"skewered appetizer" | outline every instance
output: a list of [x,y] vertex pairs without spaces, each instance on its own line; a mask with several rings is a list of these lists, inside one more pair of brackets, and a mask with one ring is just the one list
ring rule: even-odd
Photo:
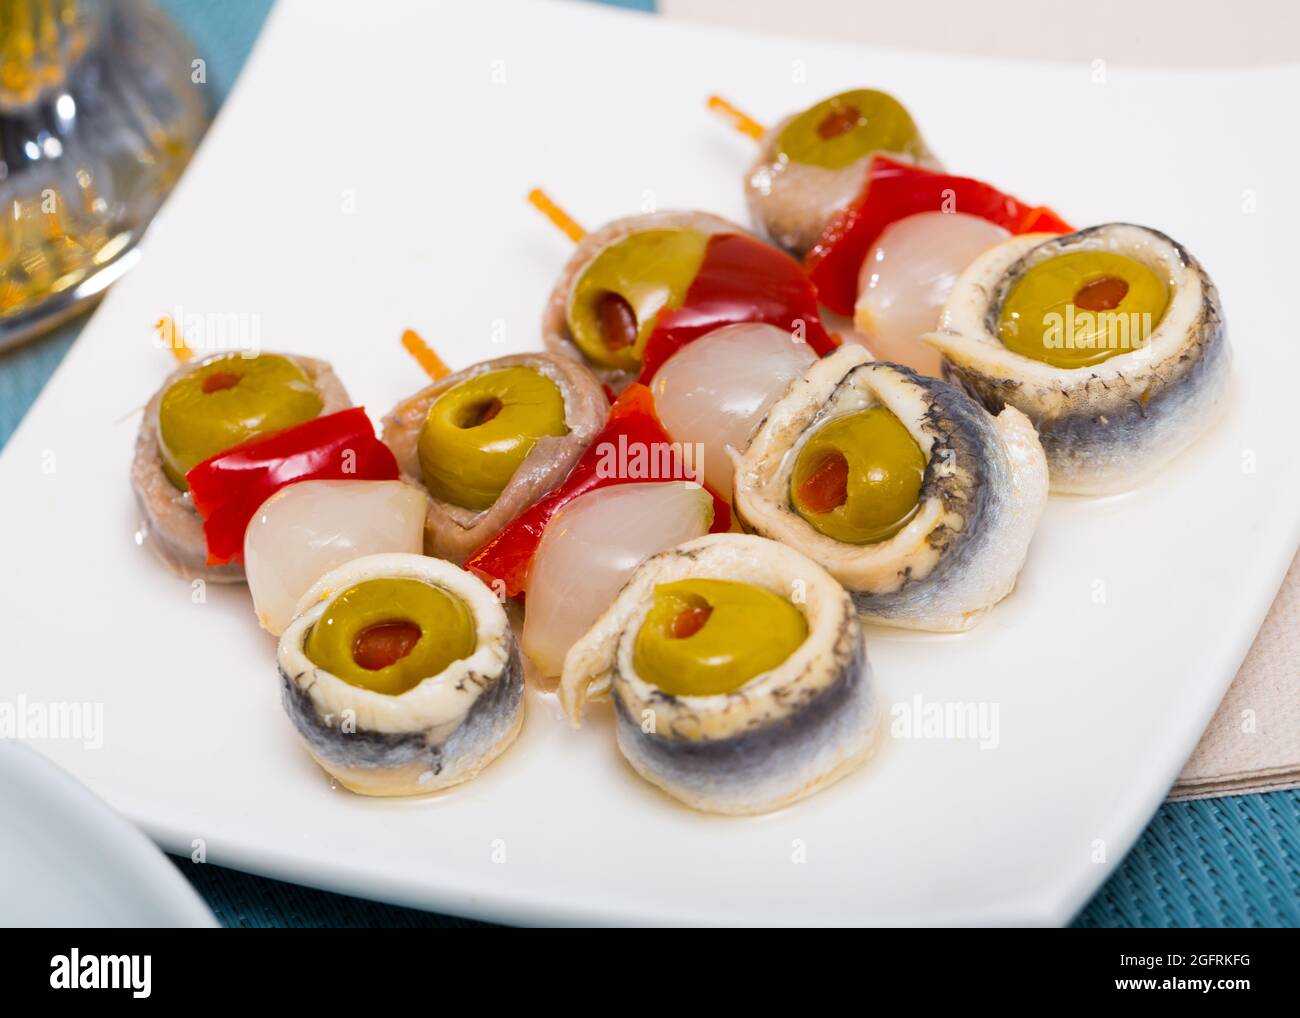
[[898,365],[874,361],[863,347],[848,346],[815,364],[772,408],[735,466],[735,510],[746,529],[791,546],[826,568],[850,593],[863,617],[893,626],[938,631],[965,631],[1012,590],[1047,498],[1047,466],[1031,421],[1009,406],[994,418],[962,391]]
[[1180,245],[1156,230],[1127,224],[1105,224],[1060,237],[1016,236],[989,250],[965,271],[948,299],[939,330],[926,337],[943,355],[945,375],[957,381],[994,413],[1008,405],[1025,413],[1037,428],[1050,466],[1052,491],[1094,495],[1126,490],[1161,468],[1208,428],[1226,391],[1231,357],[1217,289],[1199,263]]
[[[760,321],[794,333],[821,356],[836,346],[820,321],[814,291],[795,260],[722,218],[699,212],[661,212],[616,220],[585,236],[576,226],[566,232],[581,238],[549,298],[543,318],[543,341],[550,352],[584,362],[617,393],[634,379],[648,384],[660,366],[679,348],[724,325]],[[533,202],[566,226],[573,222],[535,191]]]
[[282,634],[277,654],[284,707],[311,756],[346,789],[371,796],[396,796],[432,793],[470,780],[508,748],[522,727],[524,707],[521,661],[505,612],[495,595],[482,582],[448,562],[418,555],[386,554],[359,558],[323,576],[301,601],[298,614]]
[[[453,373],[410,331],[402,340],[434,379],[385,417],[382,443],[324,362],[282,354],[219,354],[179,368],[147,405],[131,474],[149,542],[178,574],[221,581],[247,579],[260,624],[275,635],[283,706],[311,757],[346,789],[373,797],[427,794],[470,780],[514,742],[524,719],[523,661],[501,601],[527,593],[520,645],[543,678],[558,677],[560,702],[575,728],[590,697],[613,698],[617,746],[638,775],[695,809],[724,814],[758,814],[795,802],[834,782],[869,756],[879,727],[862,621],[939,632],[966,631],[1014,588],[1051,488],[1090,495],[1122,490],[1157,470],[1207,428],[1226,390],[1230,355],[1216,289],[1197,261],[1162,233],[1121,223],[1083,230],[978,180],[944,173],[903,105],[876,90],[836,95],[766,130],[715,98],[761,148],[745,182],[751,216],[778,248],[707,212],[662,212],[616,220],[589,235],[537,190],[529,198],[577,243],[543,311],[544,352],[499,358]],[[850,318],[879,358],[826,332],[820,309]],[[732,509],[749,534],[729,534]]]
[[543,354],[519,354],[483,362],[439,380],[399,403],[383,422],[383,438],[396,457],[404,478],[429,493],[425,530],[425,552],[460,564],[520,513],[563,481],[605,422],[608,403],[600,385],[584,366],[566,358]]
[[1047,208],[1030,206],[978,180],[944,173],[929,155],[909,115],[897,101],[877,91],[859,90],[830,98],[766,131],[716,96],[710,104],[735,118],[742,130],[760,139],[761,154],[745,180],[753,220],[777,241],[801,255],[822,304],[838,315],[849,316],[876,356],[939,376],[938,354],[919,338],[933,327],[956,278],[976,256],[1008,236],[1030,232],[1067,232],[1072,228]]
[[197,510],[187,474],[201,463],[252,439],[338,412],[351,404],[346,392],[328,364],[319,360],[287,354],[220,353],[179,366],[147,404],[138,436],[131,473],[132,486],[143,519],[142,536],[168,566],[181,576],[220,582],[242,582],[243,568],[231,560],[210,560],[204,533],[204,522]]
[[703,537],[645,560],[602,616],[568,653],[560,685],[561,702],[575,727],[580,724],[588,697],[608,695],[614,699],[618,747],[634,769],[645,779],[695,809],[723,814],[751,814],[774,810],[812,794],[846,774],[869,755],[876,731],[874,692],[861,627],[847,593],[828,573],[793,549],[751,535],[720,534]]

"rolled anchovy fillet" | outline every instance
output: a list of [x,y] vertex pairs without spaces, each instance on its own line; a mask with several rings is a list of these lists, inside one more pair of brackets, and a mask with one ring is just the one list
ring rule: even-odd
[[[735,509],[745,528],[791,546],[823,566],[847,588],[863,618],[897,627],[943,632],[967,630],[1013,589],[1047,498],[1047,466],[1038,438],[1026,416],[1010,407],[994,418],[959,389],[896,364],[874,361],[863,347],[847,346],[819,362],[773,406],[745,452],[736,458]],[[790,487],[795,461],[804,441],[829,419],[877,405],[883,405],[902,422],[927,458],[916,513],[896,535],[871,545],[840,542],[816,530],[791,506]]]
[[[1059,237],[1029,235],[1011,238],[982,255],[962,274],[947,301],[939,330],[923,337],[943,353],[945,377],[958,383],[993,412],[1010,405],[1026,414],[1038,430],[1047,457],[1053,492],[1088,495],[1108,494],[1135,487],[1160,469],[1210,427],[1226,394],[1231,357],[1218,290],[1200,265],[1183,247],[1156,230],[1128,224],[1106,224]],[[1019,355],[999,342],[998,327],[1001,306],[1011,287],[1029,269],[1052,257],[1079,251],[1104,251],[1131,257],[1171,282],[1171,298],[1163,316],[1142,345],[1087,367],[1062,368]]]
[[[469,781],[507,749],[522,728],[524,709],[522,662],[504,610],[496,596],[477,578],[450,563],[429,557],[405,554],[381,554],[359,558],[325,575],[304,597],[294,620],[281,636],[277,656],[284,707],[313,759],[345,787],[360,794],[379,796],[420,795]],[[332,596],[364,580],[408,577],[434,585],[460,598],[473,614],[477,644],[474,652],[400,695],[388,695],[355,686],[315,665],[303,651],[311,628],[325,611]]]
[[[396,457],[404,479],[428,493],[430,501],[425,528],[425,553],[459,564],[502,529],[521,512],[561,483],[604,425],[609,404],[596,378],[582,364],[540,352],[502,357],[474,365],[434,383],[399,403],[383,420],[383,439]],[[432,405],[442,394],[463,381],[485,373],[512,367],[529,367],[557,384],[564,401],[567,435],[540,437],[493,505],[485,510],[470,509],[434,498],[423,484],[418,452],[420,434]]]
[[[229,356],[229,350],[182,365],[168,377],[146,406],[137,439],[131,471],[131,482],[141,517],[140,532],[144,540],[173,572],[182,577],[221,583],[239,583],[245,580],[243,566],[234,562],[219,566],[207,566],[207,548],[202,519],[195,509],[189,492],[176,489],[164,474],[158,434],[160,407],[164,393],[180,378],[216,359]],[[287,354],[278,354],[304,370],[321,398],[321,417],[351,407],[350,398],[329,364],[322,360]]]
[[590,368],[599,380],[618,393],[636,378],[633,373],[590,363],[571,337],[568,326],[567,313],[572,288],[585,267],[611,245],[633,234],[650,230],[689,229],[708,235],[719,233],[749,233],[745,229],[729,221],[707,213],[690,211],[666,211],[616,219],[588,234],[581,240],[563,269],[546,305],[542,323],[542,337],[545,348],[550,353],[576,361]]
[[856,199],[864,187],[871,158],[875,155],[886,155],[898,161],[912,163],[934,170],[943,170],[940,162],[929,152],[919,161],[906,154],[873,152],[842,168],[835,169],[788,160],[778,151],[781,134],[797,114],[793,114],[766,131],[759,143],[759,153],[745,176],[745,195],[752,221],[771,241],[800,257],[815,245],[834,215]]
[[[777,809],[817,792],[859,765],[873,750],[877,729],[876,698],[860,624],[847,593],[824,570],[794,550],[752,535],[720,534],[699,538],[645,560],[604,614],[567,654],[559,691],[562,703],[575,728],[579,725],[587,698],[609,694],[614,698],[618,747],[634,769],[645,779],[695,809],[721,814],[755,814]],[[634,642],[653,600],[656,584],[701,577],[739,581],[761,586],[795,603],[808,620],[808,637],[780,666],[756,676],[734,692],[704,696],[671,696],[638,676],[634,664]]]

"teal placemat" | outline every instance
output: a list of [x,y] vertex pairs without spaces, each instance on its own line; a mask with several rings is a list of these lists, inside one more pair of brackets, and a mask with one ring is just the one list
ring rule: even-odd
[[[1164,805],[1120,867],[1075,920],[1080,927],[1143,926],[1300,926],[1300,790]],[[464,927],[482,925],[471,921],[371,902],[178,859],[175,864],[192,882],[224,925],[234,927]],[[201,0],[162,0],[206,56],[214,103],[225,97],[271,6],[270,0],[233,0],[222,4]],[[83,323],[74,322],[37,342],[0,356],[0,446],[5,442],[67,351]],[[628,0],[615,5],[653,10],[653,0]]]

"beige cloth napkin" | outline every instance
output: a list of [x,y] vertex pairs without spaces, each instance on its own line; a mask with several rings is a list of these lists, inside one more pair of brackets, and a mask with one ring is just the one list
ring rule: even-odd
[[1295,557],[1277,597],[1233,683],[1168,797],[1175,801],[1300,787],[1300,556]]

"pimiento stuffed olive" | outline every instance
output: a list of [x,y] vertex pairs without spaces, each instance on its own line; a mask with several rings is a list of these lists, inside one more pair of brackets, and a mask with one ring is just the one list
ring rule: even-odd
[[232,354],[210,360],[176,380],[164,391],[159,409],[158,434],[164,472],[170,482],[181,491],[187,490],[185,474],[198,463],[254,437],[300,424],[320,414],[322,399],[305,371],[288,358],[268,353],[250,357]]
[[615,394],[635,380],[649,385],[665,362],[686,346],[723,326],[763,322],[799,336],[815,354],[825,355],[837,345],[821,321],[815,292],[797,261],[784,251],[762,241],[732,223],[707,213],[667,211],[617,219],[583,236],[552,291],[542,322],[543,341],[550,353],[584,363]]
[[[929,151],[913,118],[895,98],[877,90],[861,89],[835,95],[777,122],[760,136],[758,154],[745,176],[746,199],[754,222],[773,242],[801,257],[831,233],[830,225],[862,194],[873,160],[887,157],[904,164],[940,169],[939,163]],[[824,301],[842,314],[842,309]]]
[[875,90],[861,89],[841,93],[822,101],[790,119],[779,133],[776,146],[779,155],[791,161],[833,169],[840,169],[876,152],[907,156],[920,161],[928,155],[916,124],[902,104],[888,94]]
[[474,620],[466,604],[459,598],[430,584],[411,578],[386,578],[363,581],[337,595],[310,629],[303,651],[315,665],[355,686],[394,696],[408,691],[425,679],[439,674],[452,662],[470,656],[476,645]]
[[1030,268],[1011,287],[999,311],[998,337],[1005,347],[1021,355],[1060,368],[1088,367],[1140,347],[1162,318],[1169,302],[1170,284],[1138,260],[1109,251],[1080,251],[1057,256]]
[[656,229],[633,233],[607,247],[591,261],[576,280],[571,293],[566,319],[572,340],[587,358],[604,367],[635,371],[660,310],[680,307],[703,259],[708,239],[704,233],[688,229]]
[[473,552],[494,539],[501,529],[563,481],[604,424],[610,404],[596,377],[574,358],[526,352],[477,363],[436,381],[399,402],[383,420],[383,440],[394,453],[405,481],[422,489],[428,496],[424,553],[460,564]]
[[637,635],[634,647],[634,665],[640,678],[675,696],[706,696],[735,691],[755,677],[782,664],[808,636],[808,624],[802,613],[786,599],[753,584],[709,578],[691,578],[656,586],[653,603]]
[[431,406],[417,442],[422,479],[433,497],[472,510],[484,510],[493,505],[540,437],[567,435],[564,398],[555,382],[529,367],[515,366],[472,376],[445,392]]
[[915,513],[927,458],[902,422],[884,406],[875,406],[832,419],[808,437],[798,455],[791,480],[790,497],[795,510],[819,532],[848,544],[871,544],[894,536]]

